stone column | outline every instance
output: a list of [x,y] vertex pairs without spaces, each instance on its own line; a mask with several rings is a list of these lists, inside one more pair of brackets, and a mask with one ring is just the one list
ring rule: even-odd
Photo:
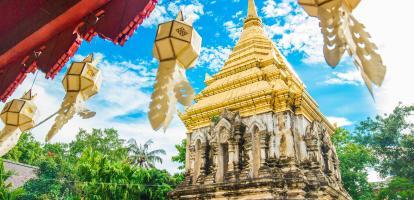
[[228,177],[227,177],[229,181],[233,181],[232,182],[236,180],[236,173],[238,173],[238,146],[236,140],[232,138],[232,139],[229,140],[229,153],[228,170],[228,174],[227,172]]
[[209,184],[217,182],[216,181],[216,175],[218,168],[217,170],[218,164],[218,146],[216,141],[211,141],[210,145],[211,147],[210,151],[212,152],[212,162],[210,166],[210,172],[205,179],[205,183]]
[[246,179],[252,177],[251,168],[250,164],[252,163],[252,140],[251,133],[245,133],[244,136],[244,159],[242,160],[243,164],[242,163],[243,167],[242,172],[241,174],[242,178]]
[[235,171],[239,171],[239,167],[240,159],[239,157],[240,153],[240,144],[239,146],[240,140],[240,135],[237,133],[236,133],[234,145],[234,157]]
[[185,172],[188,173],[190,169],[190,149],[191,137],[191,133],[187,133],[186,136],[187,134],[186,142],[187,140],[186,147],[186,153],[185,168]]
[[200,164],[199,175],[197,179],[197,183],[199,184],[203,183],[206,175],[206,169],[205,171],[206,163],[206,153],[207,145],[206,143],[202,143],[201,145],[200,158]]
[[229,172],[233,172],[234,170],[234,162],[235,158],[234,141],[233,139],[229,139],[228,144],[228,152],[229,156],[228,163],[228,170]]
[[274,159],[276,158],[275,147],[276,146],[275,143],[276,136],[275,138],[275,134],[274,132],[270,135],[269,144],[269,157],[270,159]]
[[267,136],[266,131],[261,131],[259,135],[260,135],[260,152],[261,150],[260,155],[260,168],[264,166],[266,163],[266,138]]

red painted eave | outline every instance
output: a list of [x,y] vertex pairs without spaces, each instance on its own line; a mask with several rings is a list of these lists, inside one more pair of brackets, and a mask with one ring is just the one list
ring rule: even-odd
[[[129,38],[146,17],[147,18],[156,5],[157,0],[56,0],[52,1],[44,0],[34,0],[29,3],[25,0],[6,0],[0,2],[0,13],[5,13],[6,21],[0,21],[0,38],[5,39],[0,46],[0,100],[5,101],[25,78],[27,73],[39,70],[46,73],[46,77],[54,77],[61,69],[64,65],[75,53],[83,40],[90,41],[96,34],[121,46]],[[33,6],[39,6],[34,9]]]

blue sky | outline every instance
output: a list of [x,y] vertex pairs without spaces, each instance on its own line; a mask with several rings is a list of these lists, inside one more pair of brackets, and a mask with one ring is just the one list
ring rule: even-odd
[[[97,37],[89,43],[84,42],[72,60],[80,60],[89,53],[94,53],[100,60],[98,67],[103,71],[103,84],[100,93],[88,102],[88,106],[97,113],[97,117],[87,120],[74,117],[51,142],[65,142],[73,140],[79,128],[116,128],[123,139],[135,138],[140,144],[149,139],[154,139],[154,148],[164,148],[167,152],[163,164],[158,166],[176,172],[176,164],[169,158],[176,153],[174,146],[184,138],[186,129],[176,116],[166,133],[152,131],[146,115],[156,71],[157,63],[151,56],[157,24],[174,18],[179,9],[183,9],[185,15],[194,21],[194,26],[203,38],[203,46],[199,61],[195,67],[187,71],[187,75],[192,85],[198,92],[204,88],[204,73],[214,74],[220,69],[238,38],[246,12],[247,0],[196,0],[170,1],[162,0],[151,15],[122,48]],[[332,121],[351,129],[359,121],[382,112],[389,112],[399,100],[408,103],[414,103],[414,94],[407,92],[408,85],[414,85],[411,76],[414,72],[409,60],[411,48],[414,44],[411,38],[414,33],[412,29],[405,26],[413,16],[409,10],[410,5],[392,9],[396,4],[391,5],[373,0],[364,0],[355,12],[356,17],[365,23],[379,46],[389,70],[383,87],[375,89],[376,102],[374,102],[349,58],[345,58],[336,69],[326,66],[322,53],[322,39],[317,19],[311,18],[297,5],[295,0],[256,0],[259,13],[265,25],[266,32],[293,67],[306,86],[310,94],[318,103],[322,112]],[[36,101],[40,111],[40,120],[57,110],[65,94],[60,83],[66,68],[53,80],[38,78],[33,90],[38,94]],[[43,140],[53,121],[52,120],[33,130],[36,139]],[[32,83],[34,76],[30,74],[25,82],[16,91],[12,98],[20,96]],[[401,5],[414,3],[404,0],[396,0]],[[389,16],[383,15],[387,11]]]

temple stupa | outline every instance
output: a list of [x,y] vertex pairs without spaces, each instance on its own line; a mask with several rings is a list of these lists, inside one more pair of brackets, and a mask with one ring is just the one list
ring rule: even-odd
[[196,102],[179,115],[188,130],[185,172],[185,182],[169,194],[170,199],[312,199],[351,199],[343,187],[335,148],[330,137],[334,133],[334,128],[321,113],[317,104],[308,93],[305,86],[272,41],[265,34],[253,0],[248,0],[248,13],[241,36],[228,59],[220,71],[213,76],[207,75],[205,80],[206,86],[195,98]]

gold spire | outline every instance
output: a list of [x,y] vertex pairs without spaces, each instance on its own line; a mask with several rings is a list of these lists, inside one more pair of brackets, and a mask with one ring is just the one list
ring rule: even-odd
[[262,26],[261,20],[258,16],[256,6],[254,0],[248,0],[248,10],[247,17],[244,23],[244,29],[245,29],[251,26]]
[[258,16],[254,0],[248,0],[248,14],[247,18],[258,18]]

